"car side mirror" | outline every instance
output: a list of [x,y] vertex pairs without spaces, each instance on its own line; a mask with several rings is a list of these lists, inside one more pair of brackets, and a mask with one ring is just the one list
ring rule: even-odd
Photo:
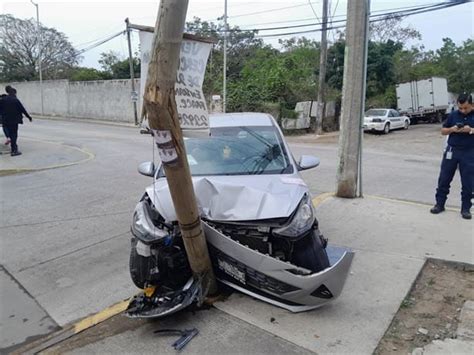
[[313,168],[319,166],[320,162],[320,159],[316,157],[308,155],[302,155],[298,163],[298,170],[305,170]]
[[143,175],[146,176],[153,177],[156,171],[155,166],[153,162],[147,161],[149,162],[144,162],[139,164],[138,168],[138,172]]

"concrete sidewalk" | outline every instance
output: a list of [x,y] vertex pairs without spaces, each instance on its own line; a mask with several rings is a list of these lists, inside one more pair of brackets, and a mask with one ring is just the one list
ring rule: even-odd
[[1,143],[0,150],[0,176],[8,174],[21,172],[42,170],[63,167],[80,163],[93,159],[94,155],[87,151],[69,144],[41,140],[24,137],[20,137],[18,144],[22,155],[14,157],[10,156],[10,147]]
[[235,292],[227,300],[216,303],[215,308],[207,312],[188,312],[155,322],[136,322],[136,328],[123,329],[110,323],[107,336],[94,336],[94,328],[89,329],[87,334],[73,338],[60,344],[50,351],[72,351],[76,353],[102,353],[112,352],[141,353],[155,351],[166,353],[172,349],[167,342],[153,334],[152,329],[167,327],[184,328],[198,327],[201,334],[184,349],[188,353],[303,353],[307,351],[324,354],[331,353],[372,354],[421,269],[426,257],[437,258],[473,264],[473,222],[462,219],[458,212],[449,211],[437,216],[429,214],[429,206],[374,197],[352,200],[327,197],[316,208],[322,231],[332,244],[350,247],[356,251],[351,273],[340,298],[331,304],[310,312],[294,314]]

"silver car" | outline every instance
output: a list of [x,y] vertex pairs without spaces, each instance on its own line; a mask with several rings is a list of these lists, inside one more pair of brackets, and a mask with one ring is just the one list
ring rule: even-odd
[[[210,136],[184,139],[203,228],[205,233],[214,270],[218,281],[251,296],[295,312],[312,309],[336,298],[341,292],[353,258],[353,253],[346,249],[327,246],[327,241],[320,233],[310,192],[298,171],[319,166],[319,159],[303,155],[296,163],[276,122],[270,115],[262,113],[233,113],[210,115]],[[152,162],[140,164],[139,173],[155,177],[135,210],[132,226],[132,244],[130,260],[131,278],[137,286],[149,290],[131,301],[128,315],[134,317],[157,317],[172,313],[194,302],[199,294],[199,285],[192,279],[168,186],[161,163],[156,169]]]

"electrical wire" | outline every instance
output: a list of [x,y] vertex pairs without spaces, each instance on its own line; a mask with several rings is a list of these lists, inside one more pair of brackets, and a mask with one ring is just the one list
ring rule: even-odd
[[316,18],[320,23],[322,22],[318,16],[312,5],[311,0],[308,0],[308,4],[310,5],[312,11]]
[[308,6],[307,2],[303,4],[301,4],[289,6],[278,8],[261,11],[250,13],[240,14],[232,16],[228,16],[228,18],[235,18],[249,16],[257,15],[262,14],[266,14],[270,12],[275,12],[288,9],[306,6]]
[[[434,11],[460,5],[466,2],[446,2],[427,8],[422,6],[418,11],[412,10],[411,12],[405,11],[397,13],[392,13],[393,17],[397,15],[404,17]],[[284,36],[300,34],[308,33],[312,33],[322,31],[322,28],[309,30],[293,32],[282,33],[263,35],[256,35],[255,38],[264,38]],[[386,17],[392,14],[381,14],[375,16],[382,16],[384,17],[374,19],[369,21],[371,23],[382,21],[386,19]],[[344,23],[342,25],[327,27],[327,30],[337,29],[346,27]],[[345,22],[345,20],[333,21],[336,22]],[[316,25],[321,25],[320,23]]]
[[[408,11],[407,10],[381,14],[373,15],[369,16],[374,19],[369,22],[377,22],[385,20],[387,17],[394,16],[404,17],[439,10],[459,5],[463,3],[455,2],[444,2],[436,5],[428,6],[424,6]],[[251,31],[255,32],[264,31],[269,31],[281,29],[286,29],[303,27],[314,26],[322,25],[322,23],[318,23],[314,24],[310,24],[290,26],[285,26],[268,28],[258,29],[247,29],[244,31]],[[322,28],[312,29],[312,30],[292,32],[282,33],[263,35],[256,35],[255,38],[262,38],[284,36],[294,34],[298,34],[316,32],[322,31]],[[345,24],[341,25],[327,27],[328,31],[329,30],[341,28],[345,27]],[[344,23],[346,22],[346,18],[341,20],[333,21],[333,23]],[[237,31],[235,30],[230,30],[230,32]]]
[[[315,19],[313,18],[308,18],[304,19],[287,20],[281,21],[275,21],[262,23],[245,25],[247,27],[252,27],[256,26],[273,24],[284,23],[302,22],[305,21],[312,21]],[[371,11],[371,13],[376,14],[375,13],[387,11],[400,10],[416,8],[420,7],[421,5],[417,4],[419,5],[413,5],[409,6],[399,7],[385,9],[375,10]],[[344,17],[346,17],[346,14],[343,14],[339,15],[334,15],[333,18]],[[440,3],[431,3],[427,4],[422,5],[424,6],[429,6],[434,5]],[[205,22],[209,22],[213,20],[205,20],[207,21],[202,21]],[[219,18],[218,18],[214,20],[219,20]],[[333,12],[336,13],[336,11]],[[300,6],[299,4],[298,7]]]
[[[407,16],[412,14],[416,11],[427,9],[431,9],[441,7],[449,7],[459,5],[458,3],[445,2],[432,5],[428,5],[422,6],[408,10],[396,11],[370,15],[374,18],[379,17],[387,18],[385,17],[389,16]],[[253,32],[268,31],[286,29],[306,27],[310,26],[323,25],[323,21],[318,23],[304,24],[287,26],[269,27],[265,28],[241,29],[236,30],[234,29],[227,30],[230,32],[239,32],[243,30]],[[342,18],[344,19],[333,21],[331,23],[345,23],[347,18]],[[326,24],[330,24],[332,21],[327,21]],[[224,32],[224,30],[220,30],[222,31],[217,32]]]
[[121,31],[119,32],[114,34],[98,42],[88,46],[82,49],[76,51],[76,55],[79,55],[85,52],[95,48],[117,37],[126,33],[126,31]]

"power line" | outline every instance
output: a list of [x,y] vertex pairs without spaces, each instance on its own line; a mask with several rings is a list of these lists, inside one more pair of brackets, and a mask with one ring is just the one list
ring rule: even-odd
[[[246,25],[246,27],[249,27],[263,25],[283,23],[289,23],[296,22],[311,21],[315,19],[313,18],[307,18],[305,19],[286,20],[282,21],[274,21],[262,23]],[[408,9],[417,8],[421,5],[412,5],[410,6],[398,7],[371,11],[371,13],[375,13],[387,11]],[[346,17],[346,14],[336,15],[335,14],[335,10],[334,13],[333,18],[344,17]],[[309,4],[301,4],[300,5],[292,6],[288,8],[299,7],[304,6]],[[429,6],[434,5],[440,3],[429,3],[422,6]],[[207,20],[203,22],[212,22],[212,20]],[[240,15],[237,15],[240,17],[246,15],[244,14]],[[274,8],[273,10],[269,10],[264,13],[275,10]],[[336,9],[339,2],[339,0],[336,5]],[[254,14],[255,13],[250,13],[250,15]],[[218,18],[215,20],[219,20]]]
[[[446,7],[457,5],[459,4],[445,3],[439,3],[434,5],[430,5],[422,6],[415,8],[410,9],[412,10],[407,10],[388,12],[384,13],[371,15],[371,17],[382,17],[384,18],[388,16],[407,16],[413,12],[411,11],[416,11],[426,9],[430,9],[442,6],[448,6]],[[315,23],[296,25],[273,27],[262,28],[246,29],[244,31],[268,31],[285,29],[298,28],[318,25],[322,25],[324,23],[320,22],[319,23]],[[347,19],[343,19],[334,21],[328,21],[328,23],[345,23]],[[235,31],[240,31],[238,30],[229,30],[230,32]],[[222,30],[218,32],[223,32]]]
[[312,5],[311,0],[308,0],[308,4],[310,5],[311,9],[317,20],[321,23],[321,21],[318,16]]
[[[392,15],[407,16],[429,12],[447,8],[463,4],[471,0],[465,1],[456,1],[440,3],[429,7],[422,7],[418,10],[415,9],[410,12],[409,11],[405,11],[397,13],[392,13]],[[315,29],[303,31],[282,33],[263,35],[256,35],[255,38],[264,38],[284,36],[300,34],[318,32],[323,29],[319,28]],[[385,20],[390,14],[379,14],[378,17],[383,16],[383,17],[371,20],[371,23]],[[333,26],[327,28],[327,30],[337,29],[346,27],[344,23],[343,25]],[[346,20],[333,21],[336,22],[343,22]],[[288,26],[288,28],[292,28],[292,26]],[[320,23],[316,25],[321,25]],[[259,31],[263,29],[257,30]]]
[[[253,26],[266,25],[273,24],[286,23],[299,22],[310,21],[314,21],[314,18],[308,18],[304,19],[300,19],[280,21],[269,22],[256,24],[247,25],[241,30],[260,30],[259,28],[249,29]],[[380,12],[389,11],[398,11],[414,9],[420,8],[420,4],[415,6],[410,6],[393,8],[378,10],[371,11],[371,14],[375,15]],[[345,20],[346,14],[337,15],[333,14],[331,21],[335,18],[344,18],[343,22]],[[427,7],[437,5],[441,3],[430,3],[431,4],[422,5]],[[307,24],[305,25],[308,26],[315,25],[315,23]],[[380,15],[384,15],[388,12],[386,12]],[[290,28],[292,27],[287,27]]]
[[121,31],[108,37],[100,41],[82,49],[76,51],[76,56],[80,55],[83,53],[99,46],[119,36],[125,34],[125,31]]
[[303,4],[301,4],[289,6],[278,8],[261,11],[249,13],[235,15],[233,16],[228,16],[228,18],[235,18],[247,16],[251,16],[261,14],[265,14],[270,12],[274,12],[284,10],[300,7],[307,6],[309,5],[306,3]]

